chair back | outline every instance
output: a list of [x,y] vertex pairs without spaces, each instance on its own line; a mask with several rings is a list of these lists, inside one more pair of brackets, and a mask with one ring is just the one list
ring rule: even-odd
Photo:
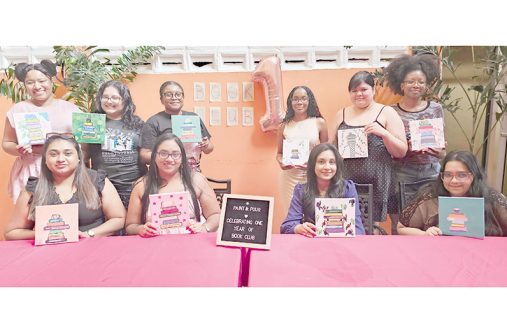
[[433,177],[428,179],[424,179],[414,182],[399,182],[400,196],[400,214],[407,205],[415,196],[418,191],[426,185],[434,181]]
[[222,202],[224,193],[225,194],[230,194],[232,188],[231,179],[218,179],[207,177],[207,179],[214,191],[218,202],[220,207],[222,207]]
[[371,235],[373,234],[374,230],[372,213],[373,201],[373,184],[357,184],[356,182],[355,186],[357,191],[359,201],[359,205],[361,213],[362,222],[365,229],[365,233]]

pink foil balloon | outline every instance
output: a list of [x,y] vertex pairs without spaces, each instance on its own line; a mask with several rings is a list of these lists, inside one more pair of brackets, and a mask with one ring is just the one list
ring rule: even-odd
[[276,56],[271,56],[266,58],[261,59],[253,73],[253,80],[256,82],[260,82],[263,84],[266,106],[266,111],[260,120],[260,125],[263,132],[277,130],[279,125],[285,116],[285,109],[283,103],[283,94],[280,59]]

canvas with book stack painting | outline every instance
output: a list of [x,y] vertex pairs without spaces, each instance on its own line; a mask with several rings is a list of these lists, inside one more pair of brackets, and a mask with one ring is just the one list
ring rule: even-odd
[[189,192],[185,191],[183,192],[176,192],[155,194],[151,194],[149,197],[151,223],[155,225],[160,234],[186,234],[190,233],[188,227],[190,223]]
[[438,197],[439,216],[439,227],[443,235],[458,236],[463,236],[477,238],[484,238],[485,234],[484,203],[484,198],[452,197]]
[[315,217],[316,233],[317,237],[355,237],[355,210],[356,200],[353,198],[315,198]]

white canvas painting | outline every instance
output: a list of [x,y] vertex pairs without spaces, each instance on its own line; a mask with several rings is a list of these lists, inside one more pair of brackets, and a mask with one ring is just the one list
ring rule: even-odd
[[226,108],[227,116],[227,126],[237,126],[238,124],[238,108],[236,107],[228,107]]
[[221,108],[219,107],[210,107],[210,125],[213,126],[220,126],[221,124]]
[[227,96],[228,102],[239,102],[239,87],[238,83],[234,82],[228,82],[227,85]]
[[309,152],[309,139],[283,139],[283,152],[282,161],[284,165],[303,165],[308,162]]
[[242,125],[245,126],[253,126],[254,120],[254,108],[252,107],[242,107]]
[[216,82],[210,82],[210,102],[221,102],[221,84]]
[[245,102],[249,102],[254,101],[254,86],[253,82],[243,82],[243,101]]
[[205,101],[205,97],[206,87],[205,83],[201,82],[194,82],[194,101]]
[[355,129],[338,130],[338,149],[340,154],[344,159],[353,158],[361,158],[368,157],[368,145],[367,136],[364,131],[364,128],[353,128]]

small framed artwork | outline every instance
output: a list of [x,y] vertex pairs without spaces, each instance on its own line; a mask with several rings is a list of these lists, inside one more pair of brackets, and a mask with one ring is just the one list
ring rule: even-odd
[[210,107],[210,125],[213,126],[220,126],[221,124],[221,108],[219,107]]
[[205,101],[205,97],[206,87],[205,83],[201,82],[194,82],[194,101]]
[[221,84],[217,82],[210,82],[210,102],[221,102]]
[[239,102],[239,88],[238,83],[234,82],[228,82],[227,85],[227,98],[228,102]]
[[254,108],[252,107],[242,107],[242,125],[245,126],[253,126],[254,120]]
[[228,107],[226,108],[227,116],[227,126],[237,126],[238,124],[238,108],[236,107]]
[[243,82],[243,101],[245,102],[249,102],[254,101],[254,87],[253,82]]
[[206,120],[205,118],[205,114],[206,108],[203,106],[195,106],[194,108],[194,112],[200,117],[203,122],[204,124]]

